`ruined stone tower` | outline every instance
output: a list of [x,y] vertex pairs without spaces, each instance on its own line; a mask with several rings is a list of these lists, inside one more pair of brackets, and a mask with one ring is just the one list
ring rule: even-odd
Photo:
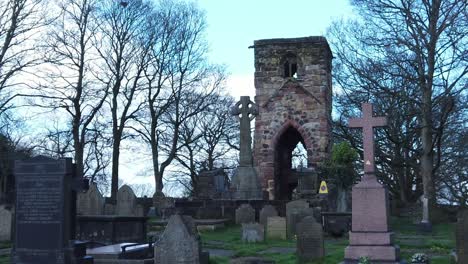
[[291,199],[292,191],[296,188],[298,180],[291,171],[292,153],[298,142],[302,143],[307,152],[307,168],[314,168],[329,156],[331,144],[331,115],[332,103],[331,66],[332,54],[325,37],[305,37],[302,38],[254,40],[256,102],[259,107],[259,113],[255,120],[254,147],[254,161],[263,189],[270,191],[270,198],[279,199]]

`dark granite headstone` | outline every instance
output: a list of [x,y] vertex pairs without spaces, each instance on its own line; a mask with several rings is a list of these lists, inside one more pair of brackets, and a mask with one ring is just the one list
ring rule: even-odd
[[66,248],[69,244],[71,226],[70,225],[70,199],[72,171],[72,163],[71,159],[66,159],[62,160],[51,160],[17,161],[15,165],[16,187],[16,227],[13,263],[32,264],[54,264],[69,263],[70,259],[70,251]]
[[267,218],[269,217],[273,217],[278,216],[278,213],[275,207],[271,205],[265,205],[261,210],[259,214],[259,223],[265,226],[267,223]]
[[304,218],[301,222],[297,224],[297,257],[299,263],[306,263],[310,261],[315,259],[324,257],[324,241],[322,227],[316,220],[313,216],[309,216]]
[[456,235],[457,255],[458,263],[468,263],[468,209],[465,209],[459,213],[459,215],[456,227]]
[[235,212],[235,219],[236,224],[250,223],[254,223],[255,221],[255,209],[249,204],[242,204]]

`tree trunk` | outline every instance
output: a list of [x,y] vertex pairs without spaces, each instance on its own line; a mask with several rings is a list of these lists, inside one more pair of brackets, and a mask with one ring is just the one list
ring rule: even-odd
[[116,135],[114,135],[114,140],[112,158],[112,169],[111,190],[111,199],[112,201],[116,201],[117,197],[118,187],[119,171],[119,167],[120,147],[120,136],[118,139]]
[[422,124],[421,134],[422,152],[420,159],[421,176],[423,185],[423,190],[424,194],[429,201],[429,216],[431,216],[431,209],[436,205],[436,201],[433,178],[433,159],[432,136],[432,108],[431,110],[432,102],[432,94],[430,89],[426,88],[423,89]]

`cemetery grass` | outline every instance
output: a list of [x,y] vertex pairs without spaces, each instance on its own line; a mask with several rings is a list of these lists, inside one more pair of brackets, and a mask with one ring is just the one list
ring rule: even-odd
[[[455,248],[454,224],[450,223],[435,224],[431,234],[424,234],[419,232],[416,226],[409,219],[399,218],[391,218],[391,226],[395,233],[395,244],[400,246],[402,260],[406,260],[409,264],[412,255],[416,253],[427,253],[431,258],[431,264],[450,264],[450,252]],[[241,229],[239,225],[233,225],[220,230],[200,232],[203,244],[203,248],[211,248],[231,250],[235,252],[233,258],[248,256],[256,256],[274,260],[278,263],[291,264],[296,262],[296,258],[295,253],[262,253],[262,251],[273,248],[296,248],[296,243],[294,239],[288,240],[270,240],[260,243],[245,243],[241,241]],[[344,257],[344,250],[348,243],[348,237],[334,238],[325,236],[325,251],[326,255],[323,259],[311,262],[309,264],[336,264],[341,262]],[[229,257],[210,257],[210,263],[229,263]]]

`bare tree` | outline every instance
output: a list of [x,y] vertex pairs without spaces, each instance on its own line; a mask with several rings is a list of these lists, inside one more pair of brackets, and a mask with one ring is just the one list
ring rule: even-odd
[[[410,166],[402,167],[400,172],[388,178],[388,183],[398,183],[410,189],[422,179],[422,192],[434,206],[436,200],[435,185],[435,176],[440,165],[442,154],[442,140],[448,120],[454,109],[451,99],[466,91],[466,75],[468,71],[466,55],[466,43],[468,34],[466,9],[468,4],[464,1],[442,1],[380,0],[376,1],[364,0],[355,0],[351,2],[358,10],[361,18],[342,27],[336,25],[329,33],[335,40],[332,45],[338,60],[338,71],[343,70],[346,74],[340,74],[335,79],[343,89],[343,96],[349,98],[348,102],[356,108],[358,102],[371,100],[377,104],[378,110],[397,118],[399,124],[377,135],[381,138],[385,138],[393,143],[390,148],[381,145],[378,152],[380,164],[403,161]],[[391,147],[393,152],[402,153],[396,160],[385,154]],[[416,171],[417,177],[403,178],[407,173],[408,168]],[[343,79],[346,75],[351,79]],[[396,132],[402,129],[401,133]]]
[[109,0],[101,1],[100,10],[100,14],[101,20],[100,27],[102,35],[97,36],[96,42],[99,46],[98,51],[104,63],[101,67],[103,73],[99,78],[102,83],[110,90],[111,95],[109,99],[109,103],[112,117],[112,135],[113,141],[111,195],[111,199],[116,199],[118,188],[119,167],[120,149],[121,143],[125,136],[124,132],[129,120],[134,119],[137,113],[143,105],[143,99],[138,101],[138,94],[141,89],[144,79],[143,71],[147,66],[149,53],[152,40],[147,25],[151,9],[148,5],[139,0],[129,2],[123,6],[120,1]]
[[140,127],[136,128],[144,140],[149,143],[151,149],[156,187],[156,193],[161,195],[163,188],[163,174],[176,157],[181,145],[179,141],[182,125],[208,107],[208,99],[221,84],[225,77],[223,69],[217,66],[209,65],[206,59],[207,45],[204,38],[205,22],[204,13],[193,4],[176,1],[161,1],[156,8],[157,12],[152,16],[156,19],[153,21],[155,42],[153,43],[149,67],[144,71],[147,81],[147,100],[149,113],[144,113],[140,123]]
[[36,96],[44,100],[33,105],[54,110],[64,110],[70,121],[70,129],[73,141],[73,152],[78,174],[82,176],[85,172],[85,149],[89,138],[88,134],[96,117],[101,109],[107,96],[108,87],[99,86],[95,77],[97,73],[96,65],[97,51],[92,41],[97,33],[96,2],[92,0],[67,0],[58,2],[57,5],[60,15],[53,23],[48,33],[45,53],[48,63],[44,69],[46,72],[43,80],[36,88],[37,92]]
[[5,1],[0,1],[0,118],[2,119],[9,109],[13,108],[13,100],[20,95],[20,88],[22,81],[18,76],[29,68],[36,65],[40,62],[40,58],[37,54],[36,43],[36,38],[40,33],[42,28],[47,22],[44,10],[45,8],[44,1],[38,0],[7,0]]

